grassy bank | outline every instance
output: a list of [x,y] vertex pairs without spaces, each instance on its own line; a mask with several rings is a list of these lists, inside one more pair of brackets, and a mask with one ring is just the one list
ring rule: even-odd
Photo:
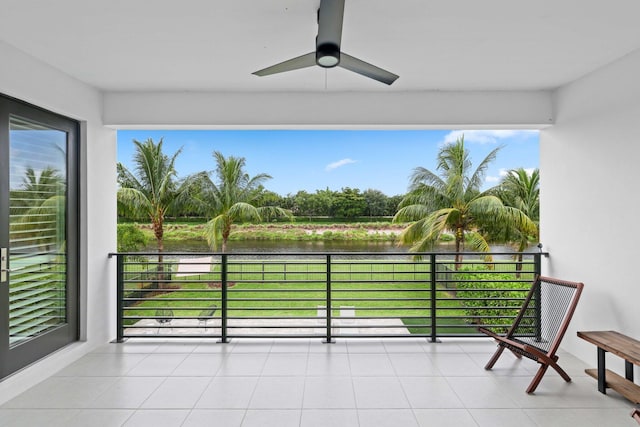
[[[342,240],[355,241],[381,241],[396,242],[398,234],[403,230],[402,225],[394,224],[389,221],[344,223],[328,222],[302,222],[255,224],[246,224],[234,225],[230,237],[230,241],[256,240],[303,241],[338,241]],[[191,240],[204,240],[204,222],[195,223],[187,222],[170,222],[165,225],[164,239],[168,241]],[[137,224],[150,241],[154,239],[150,224]]]

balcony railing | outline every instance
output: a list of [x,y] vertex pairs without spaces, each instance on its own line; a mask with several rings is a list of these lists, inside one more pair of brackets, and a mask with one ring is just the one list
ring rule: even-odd
[[[184,337],[215,338],[221,342],[240,337],[264,338],[285,337],[320,338],[328,342],[344,337],[424,337],[434,341],[441,337],[476,337],[478,326],[505,328],[516,315],[535,274],[540,274],[542,253],[492,253],[492,260],[487,260],[484,254],[464,253],[462,263],[455,264],[454,253],[195,253],[110,253],[117,261],[117,341],[135,337]],[[537,302],[527,321],[540,326],[540,306]]]

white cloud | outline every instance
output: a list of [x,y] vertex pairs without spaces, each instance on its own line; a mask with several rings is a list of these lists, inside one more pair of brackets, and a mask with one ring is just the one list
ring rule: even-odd
[[[499,173],[501,177],[506,177],[509,172],[509,170],[503,168],[501,169],[500,169]],[[530,176],[532,175],[535,168],[524,168],[524,169],[528,176]],[[514,175],[516,175],[515,171],[511,173]]]
[[456,140],[464,135],[465,142],[481,144],[496,144],[499,140],[509,138],[522,138],[527,137],[538,132],[537,130],[456,130],[448,133],[445,137],[444,144],[449,144],[455,142]]
[[335,162],[328,164],[325,169],[327,171],[331,171],[340,167],[350,164],[356,163],[356,161],[349,158],[345,158]]
[[[508,175],[510,170],[509,169],[501,168],[498,172],[499,176],[487,176],[484,180],[488,183],[497,183],[501,181],[502,179]],[[525,170],[529,176],[531,176],[535,168],[525,168]]]

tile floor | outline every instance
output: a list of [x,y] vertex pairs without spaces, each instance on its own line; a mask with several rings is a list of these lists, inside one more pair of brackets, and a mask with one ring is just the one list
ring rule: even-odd
[[483,366],[493,352],[494,344],[487,340],[445,340],[439,344],[420,340],[343,340],[329,346],[317,340],[235,340],[228,344],[218,344],[209,341],[184,339],[175,341],[131,340],[122,344],[107,344],[60,371],[33,388],[0,406],[0,426],[73,427],[115,426],[192,427],[196,426],[249,427],[331,427],[520,426],[637,426],[629,415],[632,405],[614,392],[604,395],[597,392],[595,380],[584,374],[584,364],[569,354],[560,354],[560,363],[574,379],[566,384],[552,369],[547,373],[535,395],[527,395],[524,391],[538,365],[528,360],[517,360],[506,352],[492,371],[484,371]]

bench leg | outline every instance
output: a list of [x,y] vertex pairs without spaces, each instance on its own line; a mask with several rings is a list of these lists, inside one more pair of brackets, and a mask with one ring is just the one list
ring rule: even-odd
[[598,369],[597,367],[598,373],[598,391],[606,395],[606,379],[605,356],[605,350],[599,347],[598,347],[597,351]]
[[626,360],[625,361],[625,378],[633,383],[634,379],[634,370],[633,366],[635,366],[630,362]]

